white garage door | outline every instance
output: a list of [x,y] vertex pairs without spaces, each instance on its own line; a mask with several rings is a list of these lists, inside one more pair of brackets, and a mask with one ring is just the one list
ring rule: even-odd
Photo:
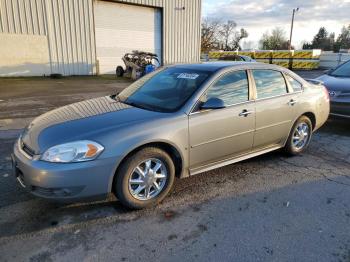
[[121,59],[125,53],[137,50],[155,53],[161,58],[161,14],[159,9],[116,3],[100,1],[94,1],[95,23],[96,47],[96,53],[99,64],[99,74],[115,74],[115,69],[117,65],[125,65]]

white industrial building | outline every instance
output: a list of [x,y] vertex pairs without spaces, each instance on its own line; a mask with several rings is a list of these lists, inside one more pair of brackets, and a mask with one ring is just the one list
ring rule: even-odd
[[200,34],[201,0],[135,0],[113,1],[87,0],[0,0],[0,76],[37,76],[54,74],[73,75],[114,74],[116,66],[122,64],[121,58],[125,53],[134,50],[139,50],[157,53],[161,59],[162,64],[166,64],[196,62],[200,60]]

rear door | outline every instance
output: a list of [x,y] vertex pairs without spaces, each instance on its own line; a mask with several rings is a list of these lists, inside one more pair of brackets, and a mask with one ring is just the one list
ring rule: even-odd
[[222,99],[225,104],[225,108],[212,110],[196,110],[190,114],[189,119],[190,147],[190,164],[192,169],[225,159],[250,152],[252,148],[255,123],[254,108],[254,102],[249,99],[249,83],[246,70],[227,73],[219,78],[202,96],[201,101],[204,102],[208,99],[214,97]]
[[294,108],[297,103],[297,94],[290,91],[283,74],[280,71],[274,70],[256,69],[251,71],[254,81],[256,89],[256,98],[255,102],[256,118],[256,129],[254,137],[254,143],[253,148],[256,150],[283,144],[289,135],[293,123],[295,119],[296,110]]

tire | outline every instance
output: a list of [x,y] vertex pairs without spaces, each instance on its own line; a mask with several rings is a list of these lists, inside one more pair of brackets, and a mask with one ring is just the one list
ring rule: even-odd
[[116,76],[119,77],[123,77],[124,73],[124,70],[122,66],[117,66],[116,71]]
[[[294,124],[290,132],[288,139],[284,148],[285,152],[289,154],[290,155],[297,155],[303,153],[307,148],[311,140],[312,134],[312,123],[310,119],[306,116],[301,116]],[[297,130],[298,128],[299,132],[304,128],[301,127],[304,127],[307,126],[307,136],[305,136],[305,132],[303,135],[299,135],[298,131]],[[299,139],[300,142],[298,144],[298,139],[295,139],[295,137],[304,138],[302,143],[301,140],[303,139]]]
[[[123,161],[116,174],[113,187],[116,196],[123,205],[131,209],[141,209],[156,205],[162,201],[170,191],[174,182],[175,174],[175,167],[171,157],[164,151],[156,147],[146,147],[135,153]],[[159,189],[157,190],[153,182],[155,181]],[[149,164],[149,171],[147,174],[147,164]],[[165,173],[167,178],[156,178],[159,177],[163,177]],[[141,188],[145,186],[145,190]],[[131,182],[138,182],[134,184]],[[138,193],[137,193],[140,189],[142,190]]]

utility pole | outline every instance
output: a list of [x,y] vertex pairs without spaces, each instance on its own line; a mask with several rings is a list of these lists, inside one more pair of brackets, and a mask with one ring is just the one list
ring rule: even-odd
[[289,47],[289,51],[291,50],[292,44],[291,45],[292,39],[293,30],[294,20],[295,14],[298,10],[299,12],[299,7],[295,8],[294,7],[292,15],[291,28],[290,32]]

